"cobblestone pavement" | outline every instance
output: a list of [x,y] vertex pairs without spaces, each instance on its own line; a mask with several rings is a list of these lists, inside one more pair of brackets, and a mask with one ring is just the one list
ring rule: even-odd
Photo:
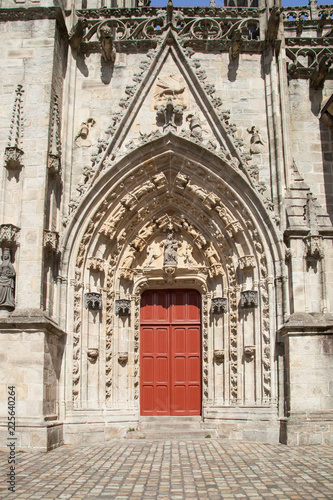
[[230,442],[220,439],[208,439],[184,441],[136,440],[116,439],[104,445],[78,447],[64,446],[45,454],[17,453],[16,493],[8,493],[6,481],[8,453],[1,453],[1,475],[0,498],[31,499],[132,499],[242,499],[308,499],[333,498],[333,469],[332,465],[333,451],[332,447],[308,446],[291,448],[281,445]]

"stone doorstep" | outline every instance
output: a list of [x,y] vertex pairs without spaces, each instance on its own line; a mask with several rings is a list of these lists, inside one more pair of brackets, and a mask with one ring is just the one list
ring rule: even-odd
[[179,440],[188,439],[203,439],[208,436],[211,437],[216,436],[216,430],[209,429],[204,427],[201,416],[153,416],[151,417],[140,417],[138,425],[136,429],[131,431],[127,431],[126,436],[127,439],[175,439]]

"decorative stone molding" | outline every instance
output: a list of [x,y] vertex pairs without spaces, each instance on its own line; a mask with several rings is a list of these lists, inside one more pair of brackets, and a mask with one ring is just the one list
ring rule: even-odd
[[23,135],[23,95],[24,91],[22,85],[18,85],[16,91],[16,95],[13,109],[8,142],[7,146],[5,150],[4,161],[6,168],[12,170],[19,170],[23,167],[22,163],[23,149],[22,151],[21,146]]
[[88,360],[92,363],[95,363],[97,360],[99,353],[99,352],[98,348],[88,348],[87,352],[87,356]]
[[220,363],[224,362],[225,358],[225,351],[223,350],[214,350],[214,358],[215,362],[220,364]]
[[255,268],[256,264],[255,259],[255,257],[251,255],[247,255],[240,257],[238,260],[238,262],[240,270],[250,269],[251,268]]
[[47,254],[57,254],[58,252],[59,240],[59,235],[57,231],[44,230],[44,236],[43,245],[45,250]]
[[223,297],[214,297],[216,298],[212,298],[211,314],[215,315],[220,315],[228,312],[228,299]]
[[8,247],[14,247],[18,245],[19,240],[20,228],[17,227],[11,224],[4,224],[0,225],[0,245],[2,246],[4,245]]
[[241,294],[241,299],[240,306],[243,308],[248,308],[257,307],[258,305],[258,292],[256,291],[251,290],[249,291],[242,291]]
[[85,307],[90,310],[101,310],[102,308],[102,297],[101,293],[93,292],[89,292],[84,295],[85,303]]
[[130,316],[131,312],[131,300],[127,299],[117,299],[115,302],[115,314],[119,316]]
[[244,353],[245,359],[247,359],[249,361],[253,360],[255,356],[256,346],[252,346],[254,345],[250,346],[245,346],[244,349]]
[[123,366],[125,366],[128,361],[128,352],[119,352],[118,355],[118,363]]
[[86,53],[99,52],[104,48],[95,40],[99,39],[99,34],[102,28],[112,29],[114,37],[113,43],[118,51],[129,51],[135,43],[136,51],[154,47],[166,36],[172,31],[173,36],[177,37],[185,48],[189,49],[210,51],[219,49],[228,51],[234,44],[238,33],[245,51],[258,52],[263,46],[263,42],[259,40],[259,25],[258,12],[254,9],[232,9],[224,10],[222,16],[217,8],[204,9],[194,8],[174,8],[170,1],[167,8],[142,8],[142,11],[131,9],[131,16],[127,13],[125,9],[119,10],[105,8],[98,10],[91,9],[77,11],[78,21],[70,33],[70,43],[73,49]]

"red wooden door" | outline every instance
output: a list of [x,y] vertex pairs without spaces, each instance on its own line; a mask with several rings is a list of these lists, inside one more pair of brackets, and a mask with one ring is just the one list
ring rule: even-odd
[[201,298],[199,292],[192,290],[160,290],[146,292],[142,295],[141,306],[141,415],[200,415],[201,411],[201,345],[200,322],[200,306]]

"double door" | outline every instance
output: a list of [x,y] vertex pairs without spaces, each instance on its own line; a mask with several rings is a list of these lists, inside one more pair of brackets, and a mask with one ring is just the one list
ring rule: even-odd
[[158,290],[144,292],[141,302],[140,377],[141,415],[201,415],[201,351],[200,312],[201,296],[196,290]]

